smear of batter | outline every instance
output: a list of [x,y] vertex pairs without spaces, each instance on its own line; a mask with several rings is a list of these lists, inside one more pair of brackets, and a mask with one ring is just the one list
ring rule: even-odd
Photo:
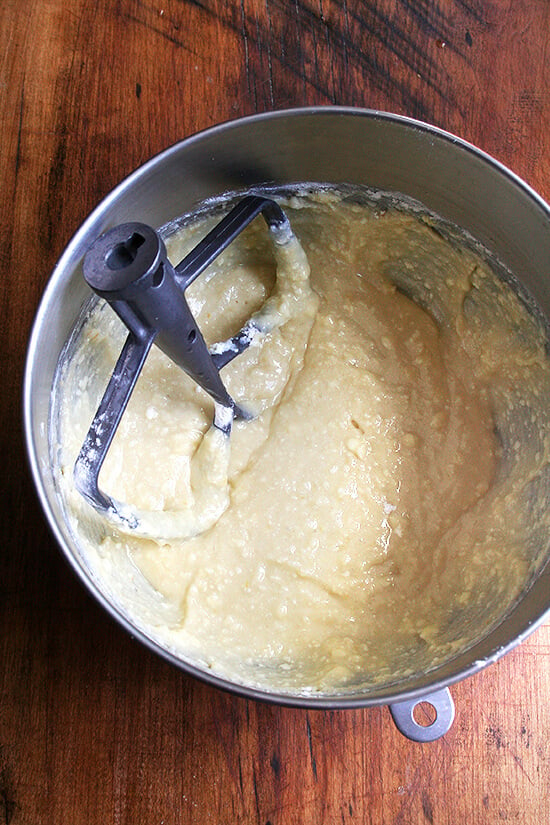
[[[196,537],[149,540],[130,537],[101,521],[71,489],[71,467],[124,338],[118,319],[102,304],[91,312],[59,379],[61,489],[73,528],[100,583],[141,628],[183,658],[238,682],[282,691],[339,693],[391,682],[436,665],[483,635],[516,599],[546,551],[547,520],[550,375],[543,331],[513,292],[474,252],[446,236],[432,220],[399,210],[379,209],[327,192],[296,197],[283,204],[310,263],[313,299],[298,246],[283,265],[301,272],[301,298],[276,326],[222,372],[231,396],[258,413],[252,422],[235,422],[226,478],[227,501],[212,524]],[[125,501],[162,518],[192,501],[198,487],[193,475],[194,455],[204,447],[214,411],[209,398],[157,350],[148,359],[103,470],[101,487]],[[186,293],[207,341],[227,339],[268,300],[274,304],[275,257],[263,225],[254,223]],[[203,219],[167,240],[169,255],[177,262],[211,226]]]

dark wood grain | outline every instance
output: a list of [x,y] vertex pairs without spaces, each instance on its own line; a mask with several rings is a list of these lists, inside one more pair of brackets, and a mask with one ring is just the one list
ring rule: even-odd
[[3,386],[0,431],[3,468],[0,571],[0,825],[249,823],[254,825],[472,823],[512,821],[535,825],[550,822],[550,627],[546,625],[497,664],[452,689],[458,709],[455,725],[444,739],[424,747],[404,740],[393,727],[386,708],[340,712],[308,712],[261,705],[226,695],[183,675],[135,643],[94,603],[68,570],[46,528],[26,470],[20,422],[20,387],[29,326],[54,262],[87,213],[120,180],[142,162],[180,138],[218,122],[257,111],[312,104],[369,106],[421,118],[461,135],[509,165],[547,198],[550,194],[550,5],[544,0],[208,0],[24,0],[4,0],[0,5],[0,111],[3,117],[0,138],[0,283],[3,317],[0,354]]

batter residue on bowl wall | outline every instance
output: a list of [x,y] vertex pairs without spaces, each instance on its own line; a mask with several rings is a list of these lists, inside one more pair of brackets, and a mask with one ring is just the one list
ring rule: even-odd
[[[435,666],[485,634],[522,592],[546,548],[550,374],[542,329],[518,298],[473,251],[446,237],[432,220],[406,211],[369,205],[326,191],[295,196],[283,203],[309,262],[311,293],[306,286],[285,323],[257,341],[222,372],[231,396],[257,413],[254,421],[234,423],[227,479],[227,506],[210,528],[190,539],[145,539],[125,534],[97,517],[72,486],[72,466],[124,339],[123,326],[106,305],[97,303],[86,319],[60,373],[56,394],[59,428],[60,487],[71,524],[96,579],[119,607],[145,632],[186,660],[231,680],[276,691],[338,693],[367,689]],[[200,486],[194,466],[197,451],[213,420],[211,400],[159,351],[151,352],[100,477],[103,490],[153,514],[192,506]],[[275,284],[275,254],[261,219],[239,237],[186,294],[206,338],[211,342],[228,338],[265,302]],[[213,223],[203,217],[166,240],[171,259],[178,262]]]

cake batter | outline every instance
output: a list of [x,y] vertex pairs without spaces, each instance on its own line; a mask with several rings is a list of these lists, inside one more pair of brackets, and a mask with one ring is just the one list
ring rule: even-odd
[[[255,413],[252,422],[235,421],[229,447],[212,429],[213,405],[207,395],[153,347],[101,473],[101,487],[146,515],[146,538],[101,520],[75,492],[71,482],[73,463],[126,334],[120,322],[102,302],[91,310],[60,374],[57,395],[62,493],[70,520],[96,577],[133,621],[184,659],[239,683],[295,693],[340,693],[398,680],[450,657],[487,631],[519,595],[540,559],[532,522],[545,523],[550,372],[541,328],[512,291],[475,252],[443,233],[432,219],[401,209],[386,209],[329,191],[300,194],[282,203],[300,242],[275,252],[261,220],[253,223],[187,291],[189,303],[208,342],[227,339],[270,299],[281,313],[277,324],[221,373],[232,398]],[[178,262],[212,226],[213,218],[201,218],[165,239],[171,259]],[[178,513],[195,513],[197,528],[177,533]]]

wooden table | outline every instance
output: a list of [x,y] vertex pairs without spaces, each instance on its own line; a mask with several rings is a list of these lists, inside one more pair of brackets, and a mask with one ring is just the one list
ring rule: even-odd
[[524,823],[542,825],[550,821],[550,625],[546,625],[496,665],[453,688],[458,717],[448,735],[430,746],[411,743],[396,732],[386,708],[339,712],[280,709],[234,698],[186,677],[130,639],[89,597],[68,569],[47,530],[25,466],[20,423],[20,388],[25,347],[33,314],[52,267],[74,231],[102,196],[139,164],[182,137],[223,120],[263,110],[310,104],[348,104],[388,110],[427,120],[472,141],[514,169],[545,197],[550,195],[550,4],[545,0],[119,0],[1,0],[0,113],[2,347],[2,549],[0,567],[0,825],[251,823],[277,825],[336,823]]

